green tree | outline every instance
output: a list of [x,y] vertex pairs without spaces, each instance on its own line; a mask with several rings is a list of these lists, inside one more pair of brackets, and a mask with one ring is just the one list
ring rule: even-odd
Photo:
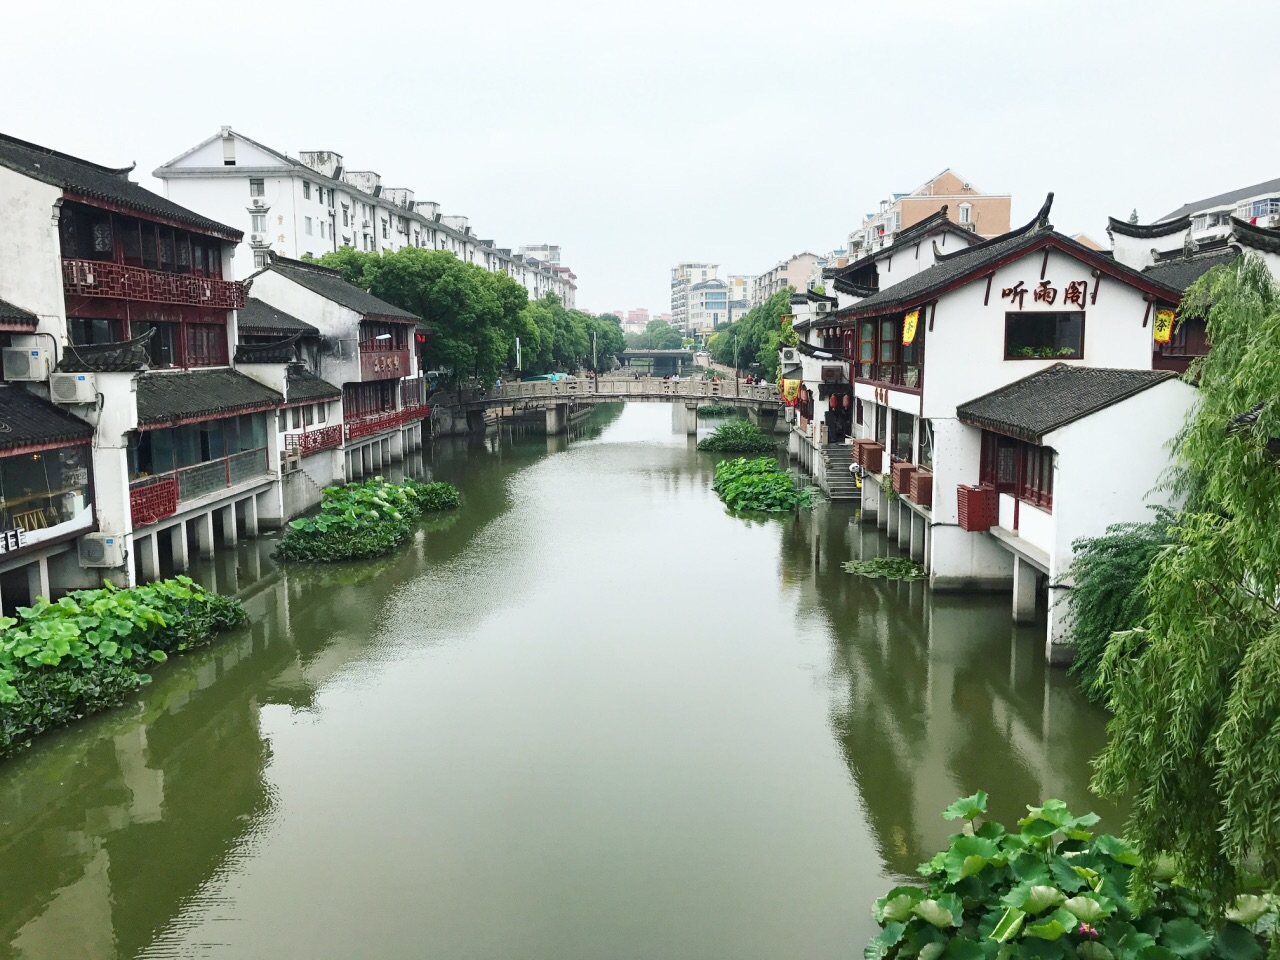
[[683,338],[679,331],[666,321],[658,319],[654,319],[649,321],[644,332],[627,335],[627,347],[634,349],[681,349]]
[[708,348],[717,363],[732,366],[735,361],[735,337],[738,367],[745,368],[752,362],[759,363],[767,379],[776,379],[778,365],[777,348],[782,336],[796,336],[789,326],[784,330],[780,321],[782,316],[789,314],[792,288],[788,287],[752,309],[709,339]]
[[1129,834],[1149,858],[1170,856],[1192,884],[1206,886],[1222,901],[1241,891],[1249,874],[1261,874],[1274,886],[1280,874],[1280,540],[1280,469],[1273,453],[1280,430],[1280,296],[1263,260],[1251,255],[1206,273],[1183,297],[1182,315],[1206,315],[1212,350],[1197,368],[1201,396],[1176,444],[1171,486],[1190,499],[1179,518],[1175,542],[1158,553],[1144,581],[1148,613],[1137,628],[1112,637],[1100,673],[1110,689],[1110,742],[1097,762],[1095,788],[1106,794],[1129,794],[1134,804]]
[[1138,211],[1134,207],[1127,221],[1131,224],[1135,224],[1139,223]]

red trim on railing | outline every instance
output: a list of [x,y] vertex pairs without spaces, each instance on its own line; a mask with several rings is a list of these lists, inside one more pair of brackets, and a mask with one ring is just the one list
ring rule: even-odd
[[347,439],[352,440],[419,420],[424,419],[430,415],[430,405],[415,405],[396,411],[392,411],[346,422]]
[[85,296],[205,307],[219,309],[239,309],[245,305],[244,286],[238,282],[141,268],[108,261],[64,258],[62,262],[65,295]]
[[296,434],[287,434],[285,440],[285,450],[298,449],[303,457],[325,449],[337,448],[342,442],[342,429],[340,425],[329,426]]
[[176,513],[178,498],[178,484],[175,477],[170,476],[140,481],[130,486],[130,507],[133,526],[147,525]]

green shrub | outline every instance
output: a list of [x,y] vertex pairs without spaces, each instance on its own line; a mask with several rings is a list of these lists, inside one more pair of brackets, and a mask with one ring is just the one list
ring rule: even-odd
[[844,562],[842,566],[845,571],[860,576],[872,579],[880,578],[903,581],[915,581],[927,578],[928,572],[922,565],[908,558],[907,557],[882,557]]
[[461,503],[456,488],[445,482],[423,483],[410,479],[395,483],[376,476],[365,481],[324,489],[319,514],[291,521],[274,554],[279,560],[328,562],[376,557],[389,553],[410,535],[410,523],[424,512],[454,509]]
[[1099,671],[1112,633],[1130,630],[1139,626],[1148,612],[1147,595],[1142,583],[1158,553],[1174,541],[1176,518],[1168,509],[1159,509],[1156,521],[1113,525],[1102,536],[1077,540],[1073,545],[1072,586],[1065,599],[1068,606],[1075,656],[1071,669],[1090,698],[1104,703],[1110,691],[1100,682]]
[[699,418],[713,418],[731,416],[735,415],[738,409],[733,406],[726,404],[710,404],[698,407],[697,413]]
[[1267,897],[1241,897],[1224,914],[1221,924],[1209,925],[1206,898],[1176,882],[1167,863],[1144,865],[1155,880],[1153,902],[1140,906],[1130,895],[1130,876],[1143,863],[1141,855],[1123,838],[1092,834],[1097,815],[1073,816],[1060,800],[1047,800],[1042,807],[1030,807],[1017,832],[1008,832],[998,821],[982,821],[988,796],[981,792],[950,805],[943,817],[966,820],[963,831],[951,837],[947,848],[919,867],[926,886],[896,886],[874,904],[873,916],[883,929],[864,949],[864,960],[1232,960],[1262,960],[1265,944],[1259,930],[1270,929],[1275,919],[1275,903]]
[[18,618],[0,618],[0,756],[8,755],[42,732],[116,704],[150,679],[144,671],[152,662],[163,662],[169,655],[208,643],[220,632],[244,622],[247,614],[237,601],[211,593],[185,576],[124,590],[111,587],[73,592],[53,604],[41,597],[30,607],[18,608]]
[[808,489],[799,489],[791,477],[771,458],[747,459],[739,458],[721,461],[716,468],[713,488],[729,508],[736,511],[781,512],[812,506],[812,492]]
[[776,449],[775,442],[768,434],[746,420],[735,420],[720,425],[710,436],[706,437],[696,445],[699,450],[717,452],[750,453],[771,453]]

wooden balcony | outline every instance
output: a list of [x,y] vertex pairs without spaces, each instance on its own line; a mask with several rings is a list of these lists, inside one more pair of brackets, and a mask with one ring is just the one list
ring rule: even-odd
[[96,297],[142,302],[197,306],[218,309],[239,309],[245,302],[244,287],[238,282],[141,268],[108,261],[63,258],[64,293],[69,296]]
[[396,411],[388,411],[346,421],[346,439],[352,440],[397,427],[423,419],[430,415],[431,407],[426,405],[412,405]]
[[296,450],[303,456],[340,446],[342,442],[342,427],[337,424],[299,433],[287,434],[285,438],[285,447],[286,451]]

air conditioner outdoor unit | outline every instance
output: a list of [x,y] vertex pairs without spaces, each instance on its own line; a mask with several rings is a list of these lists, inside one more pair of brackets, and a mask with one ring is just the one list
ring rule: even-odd
[[367,220],[362,220],[362,229],[371,229],[371,221]]
[[3,368],[4,378],[9,381],[43,381],[49,378],[49,360],[47,348],[4,348],[3,353]]
[[97,395],[95,374],[91,373],[53,373],[50,377],[50,392],[52,400],[56,403],[69,404],[96,404]]
[[783,363],[799,363],[798,352],[795,348],[783,348],[781,351],[781,359]]
[[831,304],[828,302],[818,302],[814,304],[814,309],[816,313],[830,313]]
[[297,470],[301,468],[301,454],[298,450],[295,449],[282,452],[282,467],[285,472],[289,472]]
[[253,233],[250,238],[252,244],[262,244],[264,241],[264,235],[260,233]]
[[254,208],[263,208],[265,205],[264,200],[260,198],[254,198],[252,204]]
[[121,567],[125,563],[123,538],[115,534],[91,533],[80,538],[78,554],[79,564],[82,568],[109,567]]

